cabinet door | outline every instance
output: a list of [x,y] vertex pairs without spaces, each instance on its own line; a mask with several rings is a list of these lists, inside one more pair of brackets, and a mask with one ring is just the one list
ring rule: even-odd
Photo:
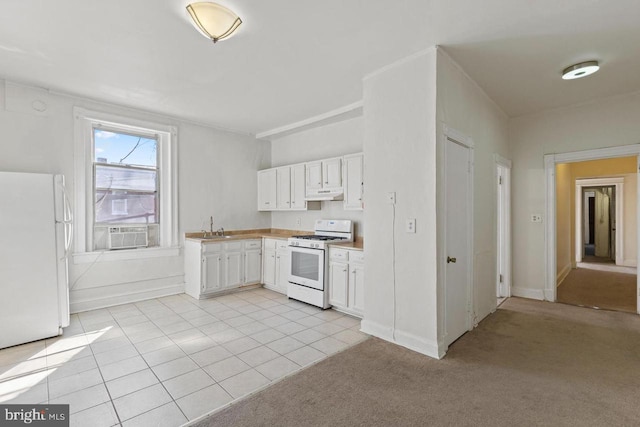
[[361,314],[364,312],[364,269],[362,265],[356,264],[351,264],[349,267],[349,299],[348,297],[349,308]]
[[243,273],[242,252],[227,252],[225,260],[225,278],[224,287],[227,288],[236,287],[242,285],[243,281]]
[[258,210],[263,211],[276,209],[277,178],[275,169],[269,169],[269,170],[258,171]]
[[290,167],[283,167],[276,169],[276,178],[277,184],[276,201],[277,199],[276,205],[277,209],[287,210],[291,208],[291,190]]
[[222,255],[218,253],[218,254],[203,255],[203,266],[202,289],[202,293],[206,293],[216,291],[222,289]]
[[318,190],[323,188],[323,181],[322,176],[323,166],[321,161],[306,163],[305,167],[306,171],[306,183],[307,193],[310,190]]
[[334,262],[330,262],[330,281],[329,285],[330,297],[330,304],[342,307],[347,307],[347,300],[348,270],[348,266],[346,263]]
[[263,257],[263,284],[268,285],[266,286],[274,287],[276,282],[276,254],[275,250],[265,250]]
[[347,210],[361,210],[363,207],[362,203],[363,183],[363,154],[344,156],[344,209]]
[[276,287],[283,293],[286,295],[289,281],[290,265],[290,253],[288,249],[281,249],[276,252]]
[[342,158],[335,158],[322,161],[322,166],[323,188],[325,189],[330,188],[328,189],[338,188],[342,187]]
[[259,283],[261,276],[261,250],[246,250],[244,257],[244,283],[246,284]]
[[303,164],[291,166],[291,209],[305,209],[307,206],[305,199],[305,165]]

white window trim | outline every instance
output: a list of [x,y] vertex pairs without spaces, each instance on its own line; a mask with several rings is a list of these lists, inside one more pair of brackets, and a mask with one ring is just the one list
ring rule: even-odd
[[[100,260],[136,259],[179,255],[178,220],[177,143],[177,127],[145,121],[103,112],[93,111],[74,106],[74,166],[75,178],[74,183],[75,205],[74,252],[74,264],[94,262]],[[93,220],[94,210],[93,201],[92,170],[91,166],[94,156],[94,146],[87,141],[92,141],[92,132],[95,124],[135,132],[158,134],[159,154],[158,164],[160,172],[160,222],[158,247],[138,249],[126,249],[115,251],[91,251],[93,241]]]

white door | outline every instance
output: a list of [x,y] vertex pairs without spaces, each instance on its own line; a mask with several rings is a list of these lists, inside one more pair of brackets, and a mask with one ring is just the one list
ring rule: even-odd
[[300,164],[291,167],[291,209],[302,209],[306,208],[305,193],[305,168],[304,164]]
[[322,161],[322,175],[324,180],[323,184],[323,188],[338,188],[342,187],[342,167],[341,169],[342,159],[340,158],[335,158]]
[[323,188],[322,173],[322,162],[319,161],[317,162],[306,163],[306,186],[307,190],[318,190]]
[[363,154],[357,154],[344,157],[344,210],[362,210],[363,172]]
[[609,236],[610,231],[609,218],[609,209],[610,197],[601,189],[597,189],[595,192],[595,256],[600,257],[610,257]]
[[276,169],[271,169],[258,172],[258,210],[274,210],[276,207],[276,189],[277,185],[276,174]]
[[348,303],[347,296],[348,298],[348,265],[345,263],[331,261],[329,267],[330,295],[330,304],[342,307],[347,307]]
[[203,256],[203,275],[202,292],[204,293],[216,291],[221,289],[222,258],[222,254],[216,253],[218,254],[208,254]]
[[249,250],[245,252],[244,263],[244,284],[255,283],[260,283],[261,261],[261,252],[258,248],[254,250]]
[[276,191],[277,197],[277,204],[276,202],[277,209],[290,209],[291,193],[290,167],[283,167],[276,169],[277,193]]
[[471,251],[471,184],[470,176],[471,170],[471,149],[457,142],[447,138],[445,144],[445,189],[444,193],[445,203],[445,232],[444,317],[444,341],[447,346],[470,329],[470,269],[472,261],[470,257]]
[[264,252],[263,267],[263,283],[268,286],[272,287],[275,285],[276,277],[276,258],[275,250],[267,250]]
[[282,293],[286,294],[288,286],[289,275],[290,271],[290,253],[288,249],[278,249],[276,252],[276,286]]
[[510,297],[510,282],[511,278],[510,255],[510,168],[504,165],[498,164],[497,167],[497,267],[496,272],[497,298]]
[[364,312],[364,269],[363,265],[357,264],[350,264],[349,291],[349,296],[348,300],[349,304],[349,308],[357,312],[362,313]]
[[236,287],[241,285],[243,281],[243,273],[242,252],[230,252],[226,254],[225,269],[225,279],[224,287]]

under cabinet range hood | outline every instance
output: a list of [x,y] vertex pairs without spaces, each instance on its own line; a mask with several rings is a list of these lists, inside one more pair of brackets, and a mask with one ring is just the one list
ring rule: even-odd
[[328,189],[308,190],[305,199],[307,201],[340,201],[344,199],[344,193],[342,188],[336,188],[334,189]]

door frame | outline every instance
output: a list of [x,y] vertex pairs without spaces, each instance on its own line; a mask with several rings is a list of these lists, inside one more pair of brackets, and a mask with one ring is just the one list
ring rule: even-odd
[[616,223],[615,238],[615,265],[622,265],[624,264],[623,243],[624,236],[623,217],[623,211],[624,205],[623,201],[624,181],[624,177],[616,177],[612,178],[600,178],[576,179],[575,196],[575,263],[582,262],[584,249],[583,241],[584,231],[584,221],[583,206],[584,198],[582,192],[583,188],[604,186],[615,187],[615,219]]
[[[555,174],[556,164],[611,158],[636,156],[637,160],[636,167],[640,172],[640,143],[628,145],[564,153],[544,155],[544,165],[546,190],[545,205],[546,218],[545,237],[545,277],[544,300],[555,302],[557,295],[556,276],[557,262],[556,253],[557,249],[556,232],[556,179]],[[636,202],[637,210],[636,215],[637,223],[640,225],[640,185],[636,192]],[[638,301],[638,307],[640,311],[640,275],[637,275],[637,286],[636,297]],[[638,226],[636,232],[636,241],[640,243],[640,226]],[[640,251],[638,249],[636,263],[640,262]],[[640,177],[639,172],[636,178]]]
[[446,262],[447,253],[446,240],[446,230],[447,220],[445,211],[446,203],[446,145],[448,140],[469,149],[469,171],[468,175],[469,195],[469,208],[467,214],[467,225],[469,233],[466,240],[467,246],[466,255],[468,260],[467,275],[467,330],[472,330],[474,325],[474,301],[473,297],[474,259],[473,255],[474,235],[474,143],[472,139],[464,134],[443,124],[442,131],[442,138],[440,139],[439,162],[442,166],[439,171],[438,198],[441,213],[437,216],[438,228],[443,231],[437,235],[437,243],[440,250],[438,256],[438,308],[439,318],[443,320],[439,322],[439,336],[438,340],[439,352],[443,356],[449,346],[445,344],[446,328],[446,308],[445,304]]
[[[511,257],[511,161],[494,153],[495,168],[496,206],[496,297],[511,297],[511,273],[512,275]],[[500,180],[499,168],[503,168],[505,173],[502,177],[502,184]],[[500,274],[502,274],[502,281],[500,281]],[[500,266],[503,266],[502,272]]]

